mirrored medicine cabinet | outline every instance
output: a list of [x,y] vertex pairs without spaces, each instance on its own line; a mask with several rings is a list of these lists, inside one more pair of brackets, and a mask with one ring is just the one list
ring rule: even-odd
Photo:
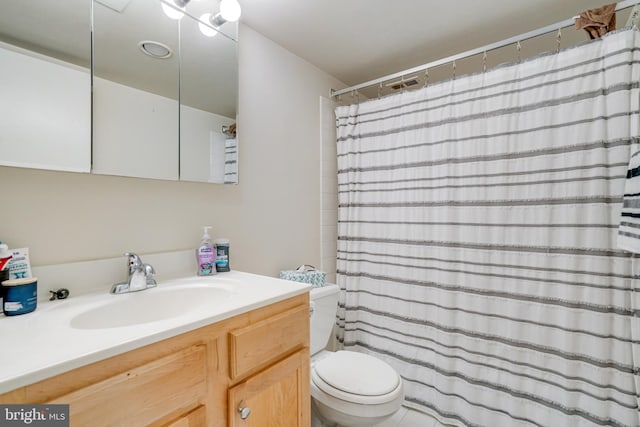
[[196,18],[204,14],[218,11],[218,0],[191,1],[181,19],[171,19],[164,13],[161,0],[5,0],[0,5],[0,89],[0,165],[170,180],[224,183],[238,183],[237,143],[235,135],[238,78],[237,55],[237,24],[225,23],[217,31],[211,26],[204,25]]

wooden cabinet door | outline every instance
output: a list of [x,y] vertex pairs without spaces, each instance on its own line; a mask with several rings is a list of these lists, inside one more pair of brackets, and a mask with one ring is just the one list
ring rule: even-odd
[[[310,384],[309,371],[310,361],[308,348],[304,348],[251,377],[243,382],[229,389],[229,427],[310,427]],[[251,412],[244,418],[239,408],[248,408]]]
[[166,425],[165,427],[202,427],[206,426],[206,410],[205,406],[201,405],[187,414],[182,416],[181,417]]

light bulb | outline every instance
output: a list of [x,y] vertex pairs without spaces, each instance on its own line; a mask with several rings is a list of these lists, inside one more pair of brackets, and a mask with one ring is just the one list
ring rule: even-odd
[[200,16],[198,26],[203,35],[210,37],[216,36],[218,32],[215,29],[211,28],[211,13],[206,13]]
[[170,18],[171,19],[177,20],[181,19],[184,15],[183,11],[185,10],[185,7],[181,7],[180,10],[177,9],[168,5],[163,1],[161,4],[162,9],[166,16]]
[[226,21],[233,22],[237,21],[241,15],[241,9],[240,5],[237,0],[221,0],[220,7],[220,14]]

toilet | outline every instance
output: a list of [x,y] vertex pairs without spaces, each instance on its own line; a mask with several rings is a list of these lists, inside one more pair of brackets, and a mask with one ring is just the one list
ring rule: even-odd
[[311,372],[312,426],[371,426],[381,422],[395,413],[401,407],[404,397],[402,379],[394,369],[385,362],[370,355],[349,351],[341,351],[333,352],[324,350],[332,334],[338,302],[339,287],[334,284],[310,290],[311,320]]

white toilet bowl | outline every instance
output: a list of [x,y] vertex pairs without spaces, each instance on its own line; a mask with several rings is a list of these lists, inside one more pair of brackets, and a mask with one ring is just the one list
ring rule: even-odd
[[325,423],[347,427],[358,426],[371,426],[393,415],[400,407],[404,398],[402,381],[398,374],[386,363],[374,357],[361,353],[347,351],[329,352],[325,351],[312,358],[311,377],[311,389],[312,403],[314,410]]
[[367,354],[349,351],[330,352],[325,349],[333,330],[338,302],[339,287],[335,285],[328,285],[324,287],[312,289],[310,293],[311,305],[310,333],[311,337],[311,376],[312,426],[317,426],[321,420],[324,426],[371,426],[391,416],[401,407],[404,397],[402,379],[393,368],[383,361]]

